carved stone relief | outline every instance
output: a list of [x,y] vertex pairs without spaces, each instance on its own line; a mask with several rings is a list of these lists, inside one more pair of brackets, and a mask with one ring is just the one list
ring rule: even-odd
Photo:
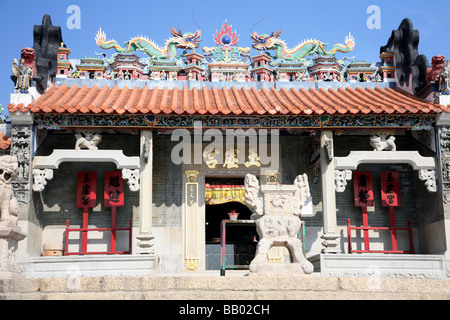
[[17,225],[18,219],[18,205],[17,200],[14,196],[12,187],[11,182],[18,174],[19,170],[18,169],[17,157],[13,156],[2,156],[0,159],[0,223],[4,222],[10,224]]
[[145,138],[144,149],[144,159],[146,163],[148,163],[152,150],[152,140],[149,138]]
[[337,192],[341,193],[345,191],[347,185],[347,181],[352,180],[352,171],[350,170],[335,170],[335,186],[336,192]]
[[[260,241],[258,242],[256,254],[249,267],[251,273],[263,273],[270,272],[281,273],[285,272],[290,273],[302,273],[309,274],[313,272],[313,266],[304,256],[302,250],[302,242],[297,236],[302,223],[299,217],[303,216],[303,211],[310,211],[306,209],[312,201],[306,174],[297,177],[293,185],[266,185],[260,186],[256,177],[248,173],[245,178],[245,190],[246,194],[244,202],[253,212],[251,218],[256,220],[256,226]],[[274,246],[283,246],[288,249],[291,257],[292,263],[280,264],[269,263],[268,256],[269,250]]]
[[76,139],[75,150],[79,150],[83,148],[93,151],[94,150],[98,150],[98,149],[97,145],[101,142],[102,138],[100,134],[98,134],[91,132],[82,132],[84,133],[79,133],[75,134]]
[[19,174],[17,156],[1,156],[0,159],[0,279],[22,276],[17,267],[17,259],[18,241],[23,240],[26,236],[18,226],[18,215],[19,209],[17,200],[14,195],[11,182]]
[[185,187],[185,198],[184,221],[184,233],[185,237],[184,242],[184,255],[185,263],[184,263],[186,270],[194,271],[198,269],[199,265],[199,260],[200,250],[199,246],[200,241],[199,226],[200,222],[199,211],[199,187],[198,182],[199,170],[186,170],[184,171],[186,178]]
[[42,192],[47,184],[47,180],[49,180],[53,179],[53,170],[51,169],[34,169],[33,172],[33,191],[40,192]]
[[374,149],[374,151],[381,151],[385,150],[392,151],[396,151],[395,137],[391,135],[389,136],[386,134],[381,134],[377,135],[374,135],[370,137],[370,144]]
[[333,144],[332,140],[326,140],[324,143],[324,145],[326,152],[328,163],[330,163],[333,159],[334,154],[333,151]]
[[18,201],[25,204],[29,204],[29,196],[30,186],[29,181],[31,153],[31,138],[32,132],[30,126],[13,126],[11,133],[11,155],[16,156],[18,163],[18,173],[16,177],[11,183],[15,194]]
[[439,140],[440,158],[439,156],[441,167],[441,173],[443,193],[443,200],[445,204],[450,203],[450,127],[441,127],[439,130]]
[[139,169],[123,169],[122,172],[122,177],[125,181],[126,179],[130,190],[134,192],[139,190],[140,186],[139,180],[140,178],[140,174]]
[[419,171],[419,179],[423,181],[425,181],[425,185],[428,191],[431,192],[436,192],[437,190],[437,188],[435,176],[435,172],[434,170],[430,170],[422,169],[420,170]]

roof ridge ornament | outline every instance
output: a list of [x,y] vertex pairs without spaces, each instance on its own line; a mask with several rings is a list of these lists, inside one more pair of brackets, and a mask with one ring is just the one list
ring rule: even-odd
[[114,49],[118,53],[133,53],[136,51],[140,51],[146,53],[153,60],[174,60],[178,58],[176,49],[189,49],[194,50],[199,47],[199,43],[201,39],[202,32],[198,30],[193,33],[192,32],[182,33],[180,29],[176,30],[171,26],[170,30],[173,37],[168,39],[164,47],[162,48],[157,45],[153,40],[151,40],[146,36],[136,36],[125,42],[123,48],[116,40],[106,40],[106,33],[100,28],[95,37],[96,44],[101,48],[105,50]]
[[281,28],[278,32],[273,31],[270,35],[264,34],[259,34],[253,31],[250,37],[253,43],[253,48],[260,51],[276,50],[274,59],[286,61],[300,61],[306,57],[316,54],[326,56],[333,56],[338,52],[347,53],[353,50],[355,46],[355,40],[351,33],[346,36],[344,44],[336,43],[330,50],[326,50],[328,44],[315,39],[304,40],[292,49],[288,49],[285,41],[279,38],[282,30]]

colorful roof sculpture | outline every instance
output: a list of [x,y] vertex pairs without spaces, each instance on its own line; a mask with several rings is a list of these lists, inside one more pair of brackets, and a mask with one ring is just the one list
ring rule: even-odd
[[0,132],[0,150],[6,150],[10,148],[11,142],[11,138],[5,136],[4,132]]
[[202,48],[205,55],[206,61],[216,63],[218,62],[223,63],[248,63],[250,60],[249,51],[250,53],[250,48],[246,48],[238,47],[237,44],[239,40],[239,35],[236,34],[236,31],[233,31],[232,26],[227,24],[226,19],[220,32],[216,30],[216,34],[212,36],[217,47],[206,47]]
[[[393,89],[392,74],[378,66],[391,66],[390,48],[383,49],[380,56],[382,63],[358,61],[347,64],[348,57],[338,60],[335,56],[337,52],[347,53],[353,50],[356,42],[350,33],[343,44],[336,44],[328,50],[328,44],[314,39],[305,40],[292,49],[288,49],[285,41],[279,39],[282,29],[269,35],[253,32],[250,36],[254,49],[259,50],[256,56],[250,56],[251,48],[238,47],[239,35],[226,21],[213,37],[216,47],[202,47],[204,55],[194,52],[199,46],[201,30],[191,33],[184,33],[171,27],[172,36],[163,49],[144,36],[135,37],[125,43],[124,48],[113,40],[107,41],[105,33],[100,29],[96,36],[96,44],[105,50],[114,49],[115,53],[108,59],[81,59],[84,65],[92,67],[98,62],[106,70],[92,79],[60,79],[32,104],[9,104],[9,113],[22,112],[32,112],[42,119],[46,115],[64,118],[100,115],[104,119],[112,115],[129,116],[127,122],[150,116],[185,119],[197,117],[222,116],[251,119],[283,116],[294,119],[310,118],[314,121],[322,117],[353,118],[352,123],[364,118],[363,128],[370,120],[370,116],[386,119],[393,116],[429,121],[423,127],[429,128],[435,121],[435,115],[450,111],[450,106],[444,106],[421,99],[399,88]],[[111,71],[124,69],[128,74],[132,68],[133,75],[116,78],[108,75]],[[139,58],[136,51],[145,52],[149,57]],[[189,54],[186,50],[179,56],[176,49],[192,49]],[[417,123],[411,123],[410,128],[422,127]],[[353,73],[355,81],[344,76]],[[234,82],[219,85],[215,81]],[[275,50],[275,57],[269,54],[269,50]],[[362,84],[356,81],[377,83]],[[247,83],[257,81],[262,83]]]
[[233,33],[232,26],[228,26],[227,21],[225,20],[220,33],[216,30],[216,35],[214,35],[214,41],[217,45],[226,47],[227,46],[232,46],[236,45],[239,40],[239,35],[236,34],[236,30]]
[[168,87],[150,89],[146,87],[121,88],[105,86],[101,87],[94,85],[93,87],[73,85],[69,87],[66,83],[59,86],[54,84],[44,95],[28,106],[11,104],[8,107],[10,113],[20,112],[63,114],[129,114],[204,115],[361,115],[382,114],[391,115],[420,114],[440,114],[446,109],[444,106],[429,102],[416,97],[400,89],[383,88],[379,87],[372,88],[350,87],[310,89],[289,89],[282,87],[279,91],[273,87],[269,89],[263,87],[260,91],[254,87],[249,88],[243,87],[239,89],[234,86],[230,89],[224,88],[208,87],[190,89],[186,87],[169,89]]
[[259,35],[256,31],[251,34],[251,39],[253,42],[253,48],[260,51],[275,50],[275,57],[277,60],[288,61],[300,61],[309,55],[317,54],[325,56],[333,56],[338,52],[347,53],[353,50],[355,45],[355,41],[352,35],[350,33],[345,39],[345,44],[335,44],[330,50],[326,50],[328,45],[327,44],[315,39],[309,39],[305,40],[292,49],[288,49],[285,41],[278,38],[281,34],[281,29],[277,33],[273,32],[271,35],[263,34]]
[[155,42],[146,37],[142,36],[133,37],[129,41],[125,42],[125,48],[121,47],[115,40],[106,41],[106,34],[100,29],[97,34],[95,39],[98,46],[105,50],[112,49],[119,53],[132,53],[136,51],[140,51],[149,55],[152,60],[165,59],[170,59],[172,60],[177,58],[177,48],[186,49],[192,49],[198,48],[202,31],[198,30],[194,33],[189,32],[183,34],[179,28],[177,31],[171,27],[171,34],[174,36],[167,40],[165,46],[163,47],[158,46]]

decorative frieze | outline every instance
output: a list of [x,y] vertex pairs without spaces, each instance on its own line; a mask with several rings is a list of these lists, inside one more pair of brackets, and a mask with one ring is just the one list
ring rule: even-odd
[[113,115],[97,114],[79,114],[75,115],[53,114],[35,114],[35,123],[39,129],[43,128],[56,130],[66,128],[88,127],[93,128],[107,128],[111,127],[122,128],[159,128],[163,129],[174,128],[194,128],[196,122],[201,122],[202,128],[256,128],[305,129],[329,129],[338,128],[342,129],[369,128],[396,128],[418,130],[429,130],[436,122],[436,115],[386,115],[322,116],[231,116],[212,117],[207,115],[187,115],[183,116],[169,115],[117,114]]

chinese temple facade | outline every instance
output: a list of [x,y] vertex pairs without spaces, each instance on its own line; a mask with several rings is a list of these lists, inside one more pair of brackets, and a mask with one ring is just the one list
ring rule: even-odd
[[[380,52],[380,61],[348,60],[345,55],[357,45],[351,33],[342,44],[329,47],[317,40],[305,40],[293,49],[287,48],[280,32],[248,35],[253,47],[239,47],[240,36],[226,21],[214,37],[215,47],[198,49],[202,31],[184,33],[171,27],[171,37],[162,48],[146,37],[131,38],[123,47],[100,30],[94,41],[106,53],[100,57],[71,60],[67,54],[75,55],[60,37],[53,37],[58,45],[43,50],[35,33],[36,61],[57,59],[58,72],[47,81],[42,75],[50,71],[38,63],[36,76],[28,76],[29,86],[16,88],[8,106],[11,125],[10,140],[6,140],[0,131],[0,151],[17,157],[17,174],[11,183],[18,206],[18,226],[26,236],[18,242],[17,262],[25,276],[66,275],[75,270],[82,275],[101,274],[138,274],[195,272],[247,268],[262,237],[253,224],[255,213],[248,205],[245,180],[248,175],[256,176],[262,188],[285,189],[300,175],[306,174],[310,195],[311,214],[299,216],[302,226],[296,236],[301,242],[303,255],[321,275],[370,276],[369,266],[376,265],[380,274],[387,277],[446,278],[450,273],[445,269],[450,260],[450,116],[447,66],[429,62],[410,48],[418,43],[411,21],[405,19]],[[273,264],[289,262],[288,249],[274,245],[268,252],[268,261]],[[12,79],[19,82],[24,76],[19,69],[27,67],[25,59]],[[51,33],[56,27],[43,23],[38,32]],[[409,48],[411,55],[399,54]]]

